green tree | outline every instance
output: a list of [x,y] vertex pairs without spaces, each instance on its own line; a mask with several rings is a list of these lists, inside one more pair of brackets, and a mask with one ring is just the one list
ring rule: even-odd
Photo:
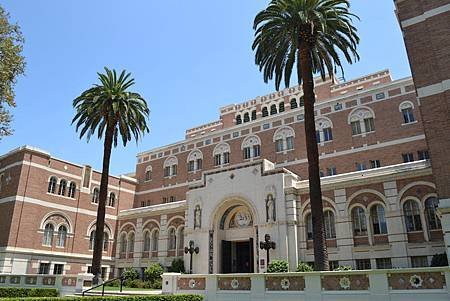
[[101,264],[105,216],[105,209],[107,197],[110,160],[113,144],[115,148],[120,138],[124,146],[134,138],[137,142],[144,133],[149,132],[147,124],[147,119],[149,115],[149,110],[146,102],[138,93],[126,91],[134,84],[134,80],[129,73],[122,71],[118,77],[116,71],[105,68],[105,74],[98,73],[100,84],[96,84],[91,88],[85,91],[73,101],[73,105],[76,110],[76,114],[72,120],[72,124],[76,123],[76,131],[80,130],[80,139],[86,136],[88,142],[92,135],[97,134],[98,139],[104,138],[103,163],[96,223],[96,227],[92,265],[92,272],[95,276],[94,283],[96,283],[101,273]]
[[267,8],[258,13],[254,20],[255,38],[252,48],[255,52],[255,61],[263,75],[264,81],[274,80],[277,91],[283,79],[285,87],[289,87],[292,73],[296,71],[298,84],[302,84],[304,98],[305,130],[309,180],[309,188],[313,225],[315,266],[317,270],[329,270],[324,227],[322,196],[320,182],[318,149],[316,135],[314,112],[315,99],[313,74],[319,73],[324,81],[327,75],[332,78],[339,67],[343,74],[342,62],[338,52],[342,53],[349,64],[359,59],[356,49],[359,39],[357,35],[357,30],[353,25],[353,19],[358,17],[349,12],[350,5],[349,0],[272,0]]
[[14,88],[17,81],[17,77],[24,74],[25,64],[25,58],[21,55],[23,48],[24,39],[18,25],[9,23],[9,15],[0,5],[0,139],[5,136],[12,135],[12,130],[10,125],[12,118],[9,109],[16,106]]
[[144,273],[145,277],[146,280],[152,283],[153,283],[161,278],[161,276],[164,272],[164,270],[162,266],[158,263],[154,263],[154,264],[149,265],[149,267],[145,269]]

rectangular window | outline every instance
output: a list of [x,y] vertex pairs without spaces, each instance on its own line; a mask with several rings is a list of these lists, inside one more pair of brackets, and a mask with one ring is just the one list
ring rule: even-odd
[[376,100],[384,99],[385,97],[385,93],[383,92],[379,93],[378,92],[375,96]]
[[331,168],[327,168],[327,174],[328,176],[332,176],[337,175],[337,172],[336,167],[329,167]]
[[[88,274],[92,274],[92,266],[88,266],[87,272]],[[119,274],[122,275],[122,273]]]
[[320,143],[321,141],[320,135],[320,131],[318,129],[316,132],[316,137],[317,143]]
[[366,169],[366,167],[364,163],[356,163],[356,170],[358,171],[362,171]]
[[163,199],[162,197],[163,203],[167,203],[168,201],[167,197],[163,197]]
[[351,121],[352,135],[357,135],[361,134],[361,128],[360,121],[353,121],[352,123]]
[[59,275],[63,274],[64,266],[63,264],[54,264],[53,273],[55,275]]
[[411,256],[411,265],[413,268],[420,267],[428,267],[428,261],[427,256]]
[[202,159],[197,159],[196,164],[197,162],[197,170],[201,170],[202,168]]
[[168,166],[164,168],[164,177],[168,177],[170,176],[170,172],[171,168],[172,167]]
[[259,157],[260,155],[260,145],[254,145],[253,148],[253,157]]
[[405,124],[415,122],[415,119],[412,108],[405,108],[407,109],[402,109],[403,119],[404,117],[404,122]]
[[377,258],[376,261],[376,268],[379,269],[391,269],[392,267],[391,258]]
[[292,137],[287,137],[286,140],[286,148],[287,150],[291,150],[294,149],[294,137],[290,136]]
[[250,159],[251,157],[251,148],[249,147],[245,147],[243,150],[243,158],[246,159]]
[[194,171],[194,168],[195,162],[192,160],[188,162],[188,172],[190,172]]
[[170,196],[170,202],[175,202],[176,200],[174,196]]
[[356,262],[356,269],[359,270],[366,270],[371,269],[371,264],[370,259],[357,259]]
[[324,137],[324,141],[329,141],[333,140],[332,132],[332,128],[325,128],[324,130],[323,128]]
[[172,165],[172,174],[170,174],[174,176],[177,175],[177,165]]
[[145,201],[141,201],[141,207],[145,207]]
[[41,262],[39,266],[39,272],[37,273],[42,274],[49,274],[50,267],[50,263],[45,263]]
[[429,158],[429,154],[428,150],[421,150],[423,151],[418,151],[418,156],[419,160],[428,160]]
[[365,130],[367,132],[371,132],[375,131],[374,120],[373,118],[366,118],[365,120],[364,118]]
[[216,166],[220,166],[221,164],[221,154],[216,154],[214,157],[214,165]]
[[370,164],[372,169],[375,168],[380,168],[381,166],[380,160],[370,160]]
[[284,150],[283,139],[279,139],[275,141],[276,148],[276,152],[282,152]]
[[225,152],[224,154],[223,152],[223,164],[228,164],[230,161],[230,154],[229,152]]
[[413,153],[405,153],[407,154],[402,154],[403,162],[405,163],[412,162],[414,161],[414,157]]

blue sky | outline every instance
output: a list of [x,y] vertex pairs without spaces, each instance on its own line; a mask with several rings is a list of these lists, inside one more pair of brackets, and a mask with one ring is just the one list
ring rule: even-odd
[[[208,0],[180,1],[132,0],[128,1],[108,0],[82,0],[72,1],[50,0],[31,1],[25,0],[5,0],[1,3],[11,15],[12,20],[19,23],[26,40],[24,51],[27,63],[26,76],[19,79],[16,89],[18,107],[13,110],[15,134],[0,141],[0,154],[26,144],[44,149],[54,156],[81,164],[89,164],[100,170],[102,157],[102,143],[95,139],[90,141],[80,140],[71,123],[73,115],[72,100],[97,81],[96,73],[105,66],[131,71],[136,80],[135,91],[141,93],[148,101],[151,109],[150,124],[151,130],[138,145],[131,143],[125,148],[119,147],[113,151],[111,173],[116,174],[134,171],[137,153],[156,147],[182,140],[186,129],[218,119],[220,107],[233,103],[239,103],[274,90],[273,83],[265,84],[255,64],[251,47],[253,36],[252,22],[255,14],[264,8],[268,1],[238,0],[214,1]],[[400,30],[396,19],[392,0],[352,0],[352,11],[362,19],[356,23],[361,39],[359,50],[361,61],[353,65],[345,67],[347,79],[389,68],[395,79],[410,76],[410,71]]]

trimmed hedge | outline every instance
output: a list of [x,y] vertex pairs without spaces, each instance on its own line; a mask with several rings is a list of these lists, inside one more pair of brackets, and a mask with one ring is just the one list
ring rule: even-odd
[[0,298],[14,298],[37,297],[58,297],[58,293],[57,289],[49,288],[24,288],[4,287],[0,287]]
[[87,296],[82,298],[78,297],[49,298],[15,298],[3,299],[6,301],[54,301],[81,301],[79,300],[88,301],[201,301],[204,299],[203,296],[197,295],[150,295],[146,296],[106,296],[108,297]]

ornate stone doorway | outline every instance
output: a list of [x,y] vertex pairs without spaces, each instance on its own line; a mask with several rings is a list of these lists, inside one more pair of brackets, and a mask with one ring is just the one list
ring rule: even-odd
[[222,240],[222,260],[221,273],[225,274],[230,273],[254,273],[254,262],[253,237],[248,240],[244,241],[230,241]]

